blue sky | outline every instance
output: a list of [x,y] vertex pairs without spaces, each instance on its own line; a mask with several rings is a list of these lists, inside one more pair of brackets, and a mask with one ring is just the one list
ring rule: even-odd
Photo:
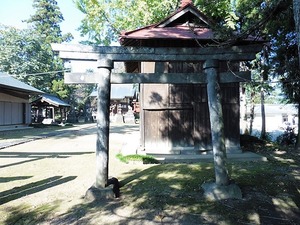
[[[18,28],[26,28],[26,23],[21,21],[28,19],[30,15],[34,14],[34,10],[32,7],[33,0],[0,0],[0,23],[5,25],[14,26]],[[65,33],[69,32],[72,33],[75,39],[72,43],[76,43],[81,40],[80,33],[75,30],[79,27],[84,16],[75,6],[72,0],[56,0],[65,20],[65,21],[60,24],[62,32]]]

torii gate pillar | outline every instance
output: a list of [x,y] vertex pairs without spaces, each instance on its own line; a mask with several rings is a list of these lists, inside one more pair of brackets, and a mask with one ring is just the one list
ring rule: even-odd
[[96,153],[96,178],[95,187],[100,189],[105,188],[108,183],[108,173],[109,151],[109,123],[110,119],[109,116],[111,83],[110,82],[111,70],[113,67],[113,61],[109,59],[105,59],[103,60],[98,60],[97,63],[98,63],[97,80],[98,87],[97,88],[97,130]]
[[222,108],[222,104],[221,99],[218,73],[219,61],[217,60],[206,60],[204,64],[204,69],[207,75],[207,90],[208,102],[210,118],[211,132],[213,147],[213,153],[214,157],[215,169],[216,183],[220,185],[228,185],[229,181],[228,174],[226,168],[226,150],[225,143],[224,126]]
[[[97,61],[97,66],[98,70],[95,76],[95,80],[98,86],[97,89],[97,130],[96,153],[96,180],[93,186],[86,191],[85,199],[91,201],[103,199],[112,199],[119,196],[119,184],[117,178],[108,179],[109,152],[109,133],[110,117],[109,119],[110,111],[110,102],[111,80],[111,71],[113,67],[113,61],[109,59],[102,59]],[[113,188],[107,187],[112,184],[115,186]]]
[[226,165],[226,159],[227,161],[226,152],[224,130],[224,125],[223,120],[222,109],[221,96],[219,82],[219,74],[218,70],[219,64],[218,60],[212,59],[207,59],[204,64],[204,69],[207,76],[207,88],[208,102],[210,118],[211,132],[213,147],[214,164],[216,181],[211,183],[205,183],[201,185],[204,190],[204,196],[211,200],[220,200],[224,199],[233,198],[242,199],[242,193],[239,187],[235,184],[230,182]]

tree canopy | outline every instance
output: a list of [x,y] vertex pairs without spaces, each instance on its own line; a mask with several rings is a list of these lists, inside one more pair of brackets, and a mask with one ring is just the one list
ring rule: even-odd
[[33,0],[33,7],[35,10],[35,14],[31,15],[32,16],[28,19],[24,21],[31,25],[32,29],[33,29],[44,39],[46,43],[58,43],[67,42],[73,39],[72,34],[68,33],[63,35],[59,24],[64,21],[64,19],[56,0]]
[[174,11],[178,4],[178,0],[163,0],[159,1],[147,0],[138,0],[134,1],[114,0],[109,1],[103,0],[75,0],[76,5],[79,10],[85,14],[85,16],[79,29],[82,35],[87,35],[88,39],[85,43],[94,44],[109,45],[113,42],[117,41],[118,36],[122,31],[127,30],[136,29],[140,27],[154,23],[162,19],[167,15]]
[[53,71],[58,69],[53,62],[53,53],[46,48],[45,47],[41,39],[34,31],[30,29],[26,30],[21,30],[11,27],[1,26],[0,33],[0,70],[7,73],[16,75],[24,82],[44,91],[49,91],[51,87],[51,81],[54,77],[46,72]]
[[[35,14],[25,21],[29,24],[29,28],[22,30],[6,26],[2,26],[0,32],[0,70],[17,76],[20,80],[48,93],[57,94],[61,97],[66,97],[66,92],[70,92],[70,87],[62,83],[62,72],[64,69],[62,61],[58,57],[54,55],[50,45],[52,43],[60,43],[64,41],[68,41],[72,39],[72,35],[70,34],[62,35],[61,29],[59,24],[63,21],[63,17],[55,0],[34,0],[33,7],[35,10]],[[65,90],[63,91],[57,92],[57,84],[60,83],[60,88]]]

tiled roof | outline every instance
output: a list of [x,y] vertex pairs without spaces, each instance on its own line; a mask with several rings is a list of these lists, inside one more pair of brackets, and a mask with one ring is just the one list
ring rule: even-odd
[[38,102],[45,103],[45,102],[51,105],[58,107],[62,107],[61,106],[65,107],[69,107],[71,106],[57,97],[53,95],[47,94],[43,94],[42,96],[30,103],[33,105],[40,103]]
[[8,89],[25,92],[31,94],[38,94],[43,93],[43,92],[35,88],[20,81],[14,78],[10,75],[5,73],[0,73],[0,87],[2,87]]

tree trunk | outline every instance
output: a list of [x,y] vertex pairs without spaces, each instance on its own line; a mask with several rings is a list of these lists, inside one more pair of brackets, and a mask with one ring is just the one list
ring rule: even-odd
[[250,119],[249,124],[250,122],[249,127],[249,135],[252,135],[253,128],[254,116],[254,108],[255,110],[254,98],[255,94],[253,93],[251,93],[251,97],[250,102],[251,102],[250,109]]
[[293,8],[295,24],[297,35],[298,52],[298,66],[300,70],[300,1],[298,0],[293,0]]
[[211,131],[212,139],[213,150],[214,160],[214,164],[216,183],[218,185],[229,185],[229,178],[226,166],[226,162],[227,160],[225,142],[224,127],[221,101],[220,88],[218,81],[218,60],[207,60],[204,65],[204,68],[207,75],[207,88],[208,102],[210,118]]
[[300,114],[300,106],[299,108],[300,103],[298,103],[298,126],[297,124],[298,128],[298,131],[296,143],[295,148],[295,150],[300,151],[300,134],[299,136],[300,130],[300,120],[299,122]]
[[240,99],[241,97],[240,109],[241,115],[242,121],[241,119],[241,123],[240,127],[241,125],[242,134],[249,134],[248,125],[247,107],[246,95],[245,92],[246,92],[245,88],[242,88],[241,90],[241,94]]
[[[297,34],[297,38],[298,52],[298,70],[300,70],[300,1],[298,0],[293,0],[293,10],[294,14],[295,26]],[[298,103],[298,131],[297,140],[295,148],[299,151],[300,151],[300,134],[299,136],[300,130],[300,103]]]
[[265,139],[266,137],[266,126],[265,111],[265,107],[264,92],[263,88],[261,88],[261,116],[262,120],[261,135],[261,139]]

